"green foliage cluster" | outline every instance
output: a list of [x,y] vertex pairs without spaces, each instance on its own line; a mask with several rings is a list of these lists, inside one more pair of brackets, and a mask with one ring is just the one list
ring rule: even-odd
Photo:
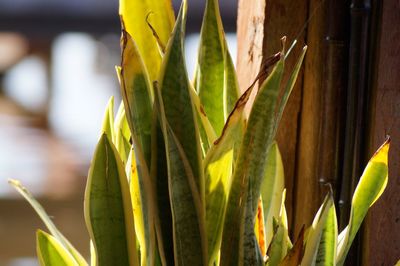
[[[307,48],[304,48],[287,81],[282,80],[287,55],[283,38],[282,50],[265,61],[255,82],[240,96],[235,70],[225,40],[217,0],[207,0],[201,34],[196,73],[193,82],[189,80],[184,61],[184,41],[187,4],[184,0],[175,22],[170,0],[121,0],[120,11],[123,26],[121,42],[122,50],[121,66],[117,67],[123,100],[115,117],[113,98],[108,104],[99,141],[89,171],[85,196],[85,218],[91,241],[91,265],[107,266],[114,265],[341,265],[368,209],[383,192],[388,179],[387,158],[389,142],[385,142],[369,162],[354,193],[349,224],[339,235],[332,193],[328,193],[311,226],[302,232],[294,244],[290,241],[285,206],[284,173],[278,146],[274,140],[281,116],[294,85]],[[10,181],[35,209],[49,228],[50,234],[41,231],[37,232],[37,250],[41,265],[89,265],[58,230],[42,208],[17,181]],[[260,84],[248,118],[244,109],[258,80]]]

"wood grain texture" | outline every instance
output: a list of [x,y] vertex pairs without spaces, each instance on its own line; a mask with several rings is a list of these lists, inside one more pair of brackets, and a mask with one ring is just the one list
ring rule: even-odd
[[367,218],[366,229],[364,232],[363,265],[369,266],[382,265],[394,265],[400,257],[400,142],[400,53],[400,11],[400,2],[396,1],[383,1],[380,30],[380,39],[378,40],[377,53],[378,58],[376,68],[375,88],[374,102],[372,107],[373,111],[371,119],[371,133],[370,156],[382,142],[385,138],[386,134],[390,135],[392,140],[389,155],[389,178],[388,185],[382,196],[371,209]]
[[322,198],[320,194],[320,186],[318,174],[318,163],[320,158],[319,149],[319,141],[322,118],[322,98],[324,90],[324,77],[325,55],[325,26],[326,21],[325,4],[321,5],[321,1],[317,0],[310,0],[309,10],[309,14],[313,15],[310,19],[307,31],[307,41],[308,49],[305,60],[302,101],[301,106],[300,128],[298,137],[296,174],[295,179],[294,204],[294,219],[295,223],[292,223],[293,235],[298,235],[303,225],[309,226],[319,206],[322,202]]

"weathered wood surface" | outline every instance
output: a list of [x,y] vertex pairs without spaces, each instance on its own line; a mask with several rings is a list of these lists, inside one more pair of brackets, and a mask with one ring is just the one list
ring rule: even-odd
[[394,265],[400,258],[400,84],[400,5],[398,1],[383,1],[380,29],[380,37],[378,41],[377,52],[378,59],[375,70],[375,94],[373,98],[373,113],[371,119],[371,133],[370,156],[378,148],[385,138],[386,134],[390,135],[392,140],[389,155],[389,181],[386,190],[381,197],[371,209],[367,219],[366,228],[364,236],[363,259],[363,265],[369,266],[382,265]]

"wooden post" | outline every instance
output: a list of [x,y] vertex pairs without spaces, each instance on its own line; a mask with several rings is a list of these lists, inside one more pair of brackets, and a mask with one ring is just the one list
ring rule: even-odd
[[370,140],[369,155],[371,156],[383,141],[388,133],[392,138],[389,156],[389,179],[387,187],[381,198],[376,203],[369,212],[364,233],[363,257],[363,261],[362,265],[370,266],[379,265],[394,265],[400,258],[400,142],[400,41],[400,9],[398,1],[382,1],[382,13],[379,19],[378,27],[380,32],[376,50],[377,59],[375,64],[373,86],[374,93],[372,97],[370,128],[371,137]]

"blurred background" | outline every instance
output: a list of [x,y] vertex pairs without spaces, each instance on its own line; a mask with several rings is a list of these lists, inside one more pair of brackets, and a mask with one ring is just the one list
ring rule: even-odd
[[[28,188],[44,206],[60,229],[83,254],[88,254],[89,242],[83,218],[83,195],[87,172],[94,147],[97,141],[105,105],[110,96],[114,95],[118,106],[120,99],[119,87],[114,67],[120,63],[118,1],[94,0],[0,0],[0,209],[0,250],[0,265],[37,265],[35,247],[35,230],[44,226],[29,205],[7,183],[8,178],[18,179]],[[194,71],[199,34],[205,1],[189,1],[186,49],[187,65],[190,76]],[[236,24],[237,2],[230,0],[220,0],[222,16],[232,57],[236,58]],[[181,1],[174,1],[174,6],[176,13]]]

